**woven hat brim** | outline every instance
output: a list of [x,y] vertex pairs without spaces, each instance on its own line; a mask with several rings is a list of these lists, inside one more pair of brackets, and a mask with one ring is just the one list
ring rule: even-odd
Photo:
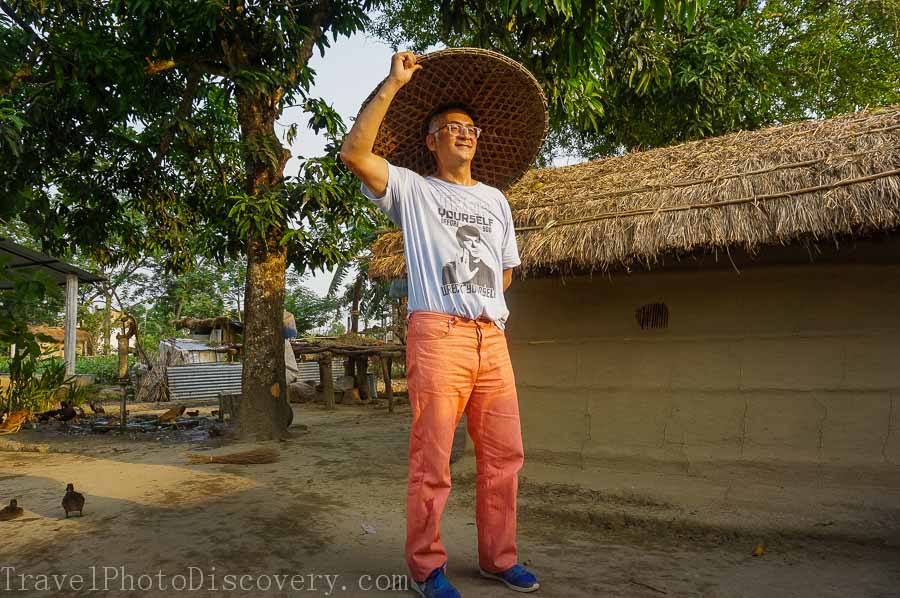
[[[425,121],[434,109],[443,104],[462,103],[472,108],[477,125],[483,130],[472,165],[472,178],[503,190],[508,188],[532,165],[547,133],[549,121],[546,99],[539,84],[530,72],[520,64],[496,52],[474,48],[451,48],[418,57],[417,62],[423,66],[397,94],[391,104],[376,138],[373,151],[393,163],[427,176],[434,173],[436,165],[422,134]],[[382,81],[363,103],[363,109],[381,88]]]

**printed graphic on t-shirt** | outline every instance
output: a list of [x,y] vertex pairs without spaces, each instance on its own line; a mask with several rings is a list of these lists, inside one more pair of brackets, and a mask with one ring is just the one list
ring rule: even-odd
[[441,291],[443,295],[462,293],[469,294],[476,294],[489,298],[497,297],[496,282],[496,264],[492,264],[492,254],[486,244],[485,235],[490,235],[495,220],[491,217],[478,213],[478,205],[465,205],[469,202],[457,202],[454,208],[439,207],[438,211],[443,225],[456,229],[455,234],[459,249],[443,266],[441,276]]
[[403,230],[409,294],[408,311],[430,311],[472,318],[484,317],[494,321],[499,328],[503,328],[509,313],[504,297],[502,281],[503,268],[512,268],[520,263],[509,205],[499,190],[481,183],[466,187],[431,177],[423,177],[410,170],[388,164],[388,187],[383,196],[376,197],[363,185],[363,192]]
[[458,227],[467,225],[476,226],[483,232],[490,233],[492,229],[493,222],[493,218],[475,214],[471,214],[454,210],[450,210],[440,207],[438,208],[442,224],[453,227]]

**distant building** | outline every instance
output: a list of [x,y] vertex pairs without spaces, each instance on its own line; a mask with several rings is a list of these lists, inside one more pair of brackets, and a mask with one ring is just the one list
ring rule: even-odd
[[[65,332],[63,328],[59,327],[50,327],[42,325],[40,326],[29,326],[29,331],[36,334],[44,335],[50,337],[50,341],[39,343],[43,352],[47,353],[54,357],[63,358],[64,354],[64,340]],[[95,347],[93,339],[91,335],[88,331],[81,329],[76,329],[76,355],[81,356],[91,356],[95,354]]]

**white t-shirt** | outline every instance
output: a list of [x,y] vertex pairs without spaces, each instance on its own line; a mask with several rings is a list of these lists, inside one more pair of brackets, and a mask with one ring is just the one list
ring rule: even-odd
[[502,271],[520,265],[511,212],[507,200],[499,190],[481,183],[471,186],[459,185],[431,177],[424,177],[410,170],[387,163],[389,171],[387,189],[383,197],[378,198],[363,184],[362,191],[403,230],[409,290],[408,308],[410,312],[423,310],[451,314],[473,319],[485,316],[502,328],[509,314],[503,292]]

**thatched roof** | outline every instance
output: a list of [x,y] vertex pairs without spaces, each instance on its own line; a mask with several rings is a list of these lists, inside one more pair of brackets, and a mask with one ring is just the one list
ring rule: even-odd
[[219,328],[226,330],[233,330],[239,332],[243,332],[243,325],[240,321],[235,320],[228,316],[221,316],[210,318],[194,318],[189,316],[169,322],[177,329],[185,328],[196,334],[208,334],[214,329]]
[[[807,121],[750,132],[743,132],[561,168],[531,170],[507,192],[515,224],[524,275],[543,275],[651,268],[666,256],[681,256],[704,250],[741,248],[753,253],[767,246],[814,242],[891,231],[900,226],[900,106],[892,106],[821,121]],[[369,273],[375,278],[395,278],[405,275],[401,233],[394,231],[381,236],[373,247]]]
[[[65,329],[60,327],[51,327],[44,325],[35,325],[27,327],[31,333],[44,335],[50,337],[54,343],[64,344],[65,334]],[[93,346],[93,340],[91,335],[88,331],[81,329],[76,329],[76,343],[80,343],[85,342]]]

